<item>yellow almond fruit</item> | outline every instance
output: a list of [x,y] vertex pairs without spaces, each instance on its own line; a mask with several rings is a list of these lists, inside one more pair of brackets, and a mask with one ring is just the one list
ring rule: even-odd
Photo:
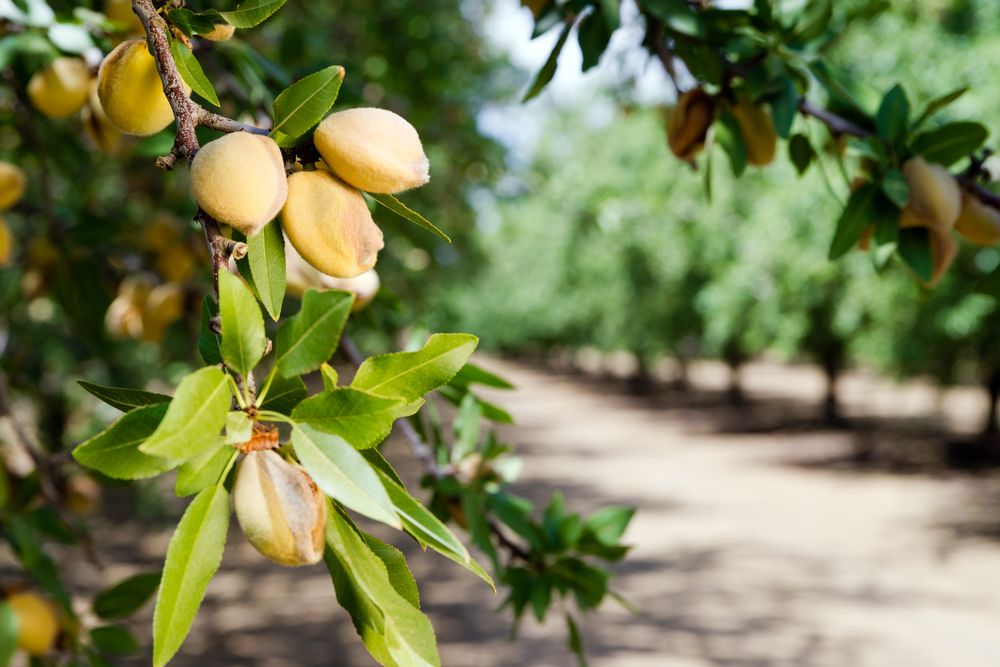
[[681,95],[667,121],[667,136],[669,149],[681,160],[692,160],[703,148],[707,132],[713,121],[715,112],[714,99],[699,87],[690,90]]
[[909,159],[903,166],[903,172],[910,189],[910,198],[906,208],[912,215],[926,222],[928,226],[948,231],[954,226],[961,209],[961,194],[960,189],[953,176],[942,166],[929,163],[920,156]]
[[58,618],[51,603],[34,593],[26,592],[9,595],[6,601],[17,618],[19,631],[16,645],[34,657],[43,655],[52,649],[59,634],[59,625]]
[[773,161],[776,150],[777,137],[771,117],[762,107],[745,99],[739,101],[732,109],[732,113],[738,124],[746,147],[748,163],[759,166],[766,166]]
[[89,82],[91,78],[90,72],[86,64],[82,59],[74,57],[59,57],[52,61],[48,66],[34,74],[28,83],[27,92],[33,106],[47,116],[54,118],[64,118],[72,115],[81,110],[86,102]]
[[140,18],[133,12],[131,0],[108,0],[105,5],[104,13],[107,18],[113,21],[121,27],[123,31],[129,34],[142,34],[144,31]]
[[76,474],[66,479],[65,500],[68,509],[77,516],[88,516],[93,514],[97,509],[101,494],[101,487],[93,478],[84,474]]
[[235,27],[227,23],[219,23],[214,25],[213,29],[208,32],[200,34],[201,37],[210,41],[226,41],[232,38],[235,32]]
[[110,304],[105,316],[105,327],[108,334],[117,339],[138,338],[143,335],[143,326],[142,309],[126,297],[118,296]]
[[927,284],[932,287],[937,284],[957,256],[958,245],[949,230],[930,229],[930,241],[933,264],[932,278]]
[[961,210],[960,214],[955,224],[955,230],[963,237],[973,243],[984,246],[993,246],[1000,243],[1000,211],[984,204],[977,198],[963,191]]
[[177,283],[164,283],[153,288],[150,292],[143,305],[142,317],[143,325],[143,339],[149,342],[160,342],[167,327],[179,319],[183,315],[184,296],[182,288]]
[[248,236],[254,234],[277,215],[285,203],[288,191],[283,158],[276,142],[270,137],[243,132],[226,135],[207,144],[197,152],[191,166],[191,183],[193,195],[200,206],[212,217],[239,230]]
[[191,251],[184,244],[176,243],[159,252],[155,262],[158,273],[167,281],[173,283],[183,283],[192,275],[196,268],[197,262]]
[[375,265],[378,253],[384,245],[382,232],[375,223],[361,193],[332,175],[322,171],[294,172],[288,179],[288,197],[281,214],[282,228],[290,242],[306,261],[320,272],[339,278],[354,277],[370,269]]
[[[104,58],[98,73],[98,92],[100,103],[108,120],[120,131],[126,134],[144,136],[156,133],[170,125],[174,118],[172,110],[163,89],[154,57],[148,52],[145,40],[132,39],[121,43]],[[185,96],[191,88],[183,84]]]
[[421,186],[429,181],[429,164],[417,132],[411,124],[393,112],[377,108],[357,108],[334,113],[322,121],[314,133],[314,141],[317,149],[329,168],[341,179],[360,190],[373,193],[395,193]]
[[14,241],[13,236],[4,220],[0,217],[0,266],[9,266],[13,257]]
[[104,111],[99,98],[97,81],[95,78],[89,85],[87,104],[84,109],[83,122],[84,131],[90,141],[103,152],[111,154],[116,152],[122,144],[124,136],[108,118]]
[[233,492],[233,502],[238,522],[251,544],[262,554],[273,561],[286,566],[298,566],[316,563],[322,558],[324,547],[324,531],[327,510],[324,496],[310,476],[299,466],[289,463],[271,449],[249,452],[239,465]]
[[353,278],[339,278],[322,273],[303,259],[291,243],[286,243],[286,291],[293,296],[300,297],[309,289],[316,289],[320,291],[331,289],[337,289],[354,293],[355,300],[352,306],[352,313],[361,310],[373,301],[380,288],[380,280],[376,271],[371,269]]
[[16,165],[6,162],[0,162],[0,210],[8,209],[19,201],[23,195],[27,184],[27,179],[22,169]]

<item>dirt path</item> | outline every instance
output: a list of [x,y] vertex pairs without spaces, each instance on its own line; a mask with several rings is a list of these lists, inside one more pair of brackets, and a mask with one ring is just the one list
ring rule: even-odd
[[[648,405],[593,382],[541,372],[489,358],[482,363],[512,378],[519,391],[493,395],[515,415],[520,425],[510,432],[526,462],[521,491],[541,501],[552,489],[563,488],[572,507],[584,512],[606,503],[636,504],[640,510],[626,538],[636,547],[620,571],[617,587],[643,611],[635,618],[611,603],[585,622],[592,667],[995,667],[1000,664],[1000,543],[970,539],[956,540],[947,525],[969,508],[971,490],[990,483],[987,479],[910,477],[839,472],[798,465],[852,448],[846,434],[814,430],[754,435],[722,433],[691,406]],[[256,665],[288,667],[371,665],[344,614],[337,608],[328,577],[320,567],[292,572],[268,565],[233,531],[221,571],[177,665]],[[450,667],[562,667],[574,664],[563,647],[562,622],[540,627],[527,619],[518,644],[507,643],[508,622],[488,610],[500,601],[472,577],[429,552],[412,556],[411,563],[424,596],[424,606],[438,630],[444,664]],[[119,526],[108,539],[123,563],[142,558],[154,566],[162,556],[168,534],[159,530],[138,539],[137,527]],[[808,380],[750,373],[747,384],[761,397],[776,392],[811,398]],[[400,443],[391,442],[389,458],[408,459]],[[123,566],[106,573],[109,580],[134,569]],[[855,391],[868,408],[872,400]]]

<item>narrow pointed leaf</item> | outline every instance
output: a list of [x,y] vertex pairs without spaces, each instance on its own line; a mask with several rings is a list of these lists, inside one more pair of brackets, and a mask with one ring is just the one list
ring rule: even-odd
[[414,401],[430,391],[449,382],[468,360],[478,343],[478,338],[468,334],[434,334],[420,351],[385,354],[368,358],[360,366],[351,386],[379,396],[403,398],[408,401]]
[[175,466],[171,461],[144,453],[138,447],[156,431],[168,410],[167,404],[159,404],[134,409],[124,415],[109,428],[73,449],[73,456],[80,464],[116,479],[142,479],[157,475]]
[[184,81],[190,86],[192,90],[217,108],[221,106],[218,96],[211,82],[205,74],[193,52],[178,39],[170,39],[170,49],[179,73]]
[[295,424],[292,434],[292,444],[299,460],[322,491],[345,506],[364,515],[397,528],[402,526],[396,514],[393,503],[376,473],[360,453],[339,436],[322,432],[307,425]]
[[167,395],[139,390],[123,388],[106,387],[79,380],[76,382],[84,389],[105,403],[122,411],[127,412],[135,408],[170,402],[171,397]]
[[161,572],[149,572],[134,575],[103,591],[95,597],[92,607],[95,614],[101,618],[109,620],[124,618],[138,610],[151,598],[158,588],[161,577]]
[[217,367],[205,367],[187,376],[179,385],[176,393],[156,431],[140,448],[141,452],[173,461],[182,462],[196,456],[215,444],[226,419],[231,401],[231,394],[225,374]]
[[331,109],[337,98],[345,73],[344,67],[331,66],[307,76],[288,87],[278,95],[274,102],[274,125],[271,134],[280,147],[293,147],[299,139],[315,127]]
[[250,373],[263,356],[266,343],[263,319],[256,299],[246,283],[230,271],[219,271],[219,307],[222,325],[221,351],[223,359],[228,367],[245,376]]
[[209,583],[221,563],[229,525],[229,494],[223,485],[215,485],[200,492],[185,512],[169,544],[153,621],[153,667],[163,667],[174,656],[188,634]]
[[325,391],[301,402],[295,409],[292,415],[297,423],[306,424],[322,431],[340,436],[356,448],[363,449],[375,446],[387,437],[396,419],[414,414],[422,404],[422,400],[410,402],[401,399],[380,397],[354,388],[338,388],[331,391]]
[[369,193],[370,197],[389,210],[403,218],[418,225],[426,230],[431,232],[446,242],[451,243],[450,237],[419,213],[411,209],[393,195],[389,194],[374,194]]
[[327,549],[324,558],[334,583],[338,600],[343,608],[348,611],[360,636],[375,659],[384,665],[403,667],[433,667],[441,665],[433,629],[427,618],[393,586],[385,564],[373,551],[343,512],[336,507],[328,513],[326,536]]
[[258,297],[273,320],[279,320],[286,287],[286,266],[284,240],[277,222],[272,221],[255,234],[247,237],[248,252],[247,259]]
[[377,471],[393,503],[406,531],[423,546],[432,548],[439,553],[468,569],[482,579],[495,590],[495,586],[491,578],[482,567],[470,555],[465,547],[445,524],[444,524],[417,499],[410,494],[400,485],[383,472]]
[[275,362],[279,375],[286,378],[314,371],[332,356],[338,345],[341,333],[349,315],[354,298],[353,294],[336,290],[321,292],[310,289],[304,294],[300,311],[280,326],[277,334]]
[[226,21],[235,27],[243,29],[255,27],[264,21],[276,12],[285,4],[287,0],[243,0],[234,11],[220,12]]
[[275,411],[289,416],[296,406],[307,397],[308,393],[304,383],[299,376],[294,375],[289,378],[275,377],[260,409]]
[[182,497],[196,494],[209,487],[221,482],[220,477],[233,458],[237,456],[238,450],[234,447],[225,445],[220,438],[217,448],[207,450],[179,467],[174,489],[175,496]]

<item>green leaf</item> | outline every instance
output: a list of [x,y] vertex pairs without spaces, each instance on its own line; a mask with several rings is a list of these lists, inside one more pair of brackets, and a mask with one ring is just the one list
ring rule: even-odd
[[886,195],[897,207],[901,209],[905,207],[909,201],[910,193],[909,185],[904,175],[898,169],[889,169],[883,175],[881,183],[882,190]]
[[217,108],[221,106],[218,96],[212,84],[205,74],[193,52],[178,39],[172,38],[170,42],[170,47],[178,72],[183,80],[190,86],[192,90]]
[[171,461],[144,453],[138,449],[157,429],[168,410],[168,404],[159,404],[135,409],[125,414],[109,428],[73,449],[72,455],[80,464],[116,479],[140,479],[155,476],[174,467]]
[[599,64],[600,58],[607,48],[612,32],[602,15],[603,11],[598,9],[586,15],[580,22],[577,32],[577,37],[583,58],[581,70],[585,72]]
[[465,547],[445,524],[444,524],[417,499],[410,494],[399,484],[388,475],[379,470],[377,472],[403,524],[404,529],[422,546],[431,548],[474,573],[495,590],[495,586],[491,578],[481,566],[470,555]]
[[955,122],[946,124],[938,128],[921,133],[914,138],[910,145],[910,149],[914,154],[921,155],[930,162],[935,162],[947,167],[964,157],[969,156],[980,148],[985,142],[989,135],[988,129],[980,123],[972,122]]
[[250,440],[253,434],[253,423],[249,416],[241,410],[233,410],[227,414],[225,430],[226,428],[224,443],[231,445],[240,445]]
[[905,139],[909,123],[910,107],[908,99],[902,87],[897,84],[884,96],[876,115],[876,128],[879,136],[892,146],[897,146]]
[[771,109],[775,132],[782,138],[787,139],[797,113],[800,99],[800,95],[794,81],[789,75],[782,79],[781,92],[771,101]]
[[162,667],[174,656],[188,634],[209,583],[221,563],[229,525],[229,494],[222,484],[205,489],[199,493],[186,510],[169,544],[153,621],[153,667]]
[[235,27],[242,29],[251,28],[263,22],[281,8],[287,0],[246,0],[240,4],[236,10],[220,13],[226,21]]
[[278,412],[285,415],[291,415],[293,410],[308,394],[305,384],[300,377],[296,375],[289,378],[283,378],[276,375],[260,408],[262,410],[268,410]]
[[196,494],[207,488],[223,481],[220,477],[238,453],[238,449],[227,445],[220,439],[217,447],[206,451],[190,460],[179,467],[174,489],[175,496],[182,497]]
[[727,111],[720,114],[715,124],[715,131],[716,139],[729,157],[733,174],[738,177],[744,173],[748,164],[746,146],[738,123],[733,115]]
[[570,34],[573,24],[571,21],[566,21],[555,44],[546,61],[538,72],[534,80],[522,99],[522,103],[530,100],[538,95],[551,81],[555,74],[559,56]]
[[836,231],[829,252],[829,257],[832,261],[842,256],[857,243],[863,231],[871,221],[873,204],[873,200],[877,190],[873,184],[867,182],[852,193],[837,223]]
[[140,448],[141,452],[173,461],[183,462],[196,456],[215,444],[226,419],[231,403],[231,395],[227,379],[223,371],[215,367],[205,367],[187,376],[180,384],[165,416],[154,433]]
[[798,173],[801,175],[807,170],[816,154],[808,138],[802,134],[794,134],[789,141],[789,156]]
[[368,193],[370,197],[386,208],[407,220],[433,233],[446,242],[451,243],[450,237],[428,220],[418,213],[409,208],[402,202],[394,196],[390,194],[376,194]]
[[182,30],[186,35],[190,36],[207,33],[213,29],[217,23],[223,22],[219,13],[214,10],[210,10],[199,13],[183,8],[169,10],[166,15],[171,23]]
[[248,252],[247,259],[258,297],[273,320],[279,319],[286,286],[286,265],[284,239],[277,222],[272,221],[255,234],[247,238]]
[[655,17],[663,21],[670,30],[692,37],[704,37],[705,29],[700,17],[685,0],[648,0],[643,3],[643,8]]
[[171,397],[167,395],[139,390],[123,388],[106,387],[79,380],[76,382],[84,389],[105,403],[122,411],[127,412],[135,408],[170,402]]
[[92,606],[94,612],[98,617],[109,620],[128,617],[141,608],[152,596],[156,591],[159,585],[161,577],[161,572],[150,572],[134,575],[103,591],[95,597]]
[[339,436],[324,433],[308,425],[295,424],[292,433],[292,445],[299,460],[322,491],[345,506],[364,515],[397,528],[402,526],[396,514],[393,504],[375,472],[360,453]]
[[801,15],[793,31],[793,39],[802,42],[808,42],[823,36],[826,32],[832,20],[833,0],[809,0],[805,5]]
[[136,652],[139,648],[139,643],[132,633],[125,626],[103,626],[94,628],[89,632],[91,641],[95,648],[103,654],[126,655]]
[[472,384],[480,384],[494,388],[508,390],[515,387],[512,383],[472,362],[467,362],[449,383],[453,386],[464,388]]
[[372,656],[382,664],[394,667],[420,667],[440,665],[433,628],[427,618],[394,587],[384,562],[375,554],[344,513],[337,508],[330,508],[325,536],[327,547],[324,558],[334,584],[338,601],[350,615],[358,632]]
[[929,102],[924,110],[914,122],[910,131],[917,131],[933,114],[949,105],[961,97],[968,91],[968,87],[961,87],[938,97]]
[[578,667],[588,667],[588,663],[586,657],[586,653],[581,633],[576,622],[571,614],[567,610],[565,617],[567,628],[568,646],[573,653],[577,660]]
[[478,338],[469,334],[435,334],[430,337],[424,347],[419,351],[384,354],[368,358],[359,367],[351,386],[379,396],[403,398],[408,401],[414,401],[430,391],[449,382],[468,360],[478,344]]
[[201,322],[198,343],[199,352],[207,365],[221,364],[222,360],[219,336],[211,328],[210,323],[213,318],[218,315],[218,306],[207,294],[203,300],[201,315]]
[[221,352],[226,365],[245,377],[250,373],[263,356],[266,344],[264,325],[259,305],[246,283],[236,275],[228,271],[220,271],[218,276],[219,294],[219,304],[222,328]]
[[8,603],[0,601],[0,666],[6,667],[11,661],[18,648],[17,642],[20,632],[18,617]]
[[333,355],[338,345],[341,333],[350,313],[354,298],[352,293],[335,290],[320,292],[310,288],[303,296],[301,309],[295,316],[281,324],[277,333],[275,363],[279,375],[286,378],[316,370]]
[[274,124],[271,135],[281,147],[292,147],[297,143],[298,139],[314,128],[331,109],[337,98],[345,73],[344,67],[331,66],[303,78],[282,91],[274,100]]
[[327,363],[323,363],[320,368],[320,371],[325,390],[330,391],[337,389],[339,378],[339,374],[335,368]]
[[923,282],[930,282],[933,276],[933,259],[929,233],[928,229],[921,227],[899,229],[897,250],[900,257]]
[[322,431],[340,436],[356,448],[365,449],[377,445],[389,435],[395,420],[415,413],[424,401],[420,400],[409,402],[402,399],[381,397],[353,388],[344,387],[322,392],[303,401],[293,411],[292,416],[298,423],[305,424]]
[[420,596],[416,582],[406,562],[404,554],[394,547],[370,535],[362,533],[362,537],[375,555],[385,564],[390,583],[400,595],[418,609],[420,608]]
[[635,508],[623,506],[606,506],[597,511],[585,520],[584,527],[590,531],[598,541],[607,546],[613,546],[617,544],[635,513]]

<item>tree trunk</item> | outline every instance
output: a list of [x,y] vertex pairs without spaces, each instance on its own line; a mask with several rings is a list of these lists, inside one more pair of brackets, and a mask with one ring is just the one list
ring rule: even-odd
[[1000,371],[992,371],[990,374],[986,383],[986,388],[989,399],[989,403],[987,419],[982,432],[983,436],[995,436],[998,431],[998,399],[1000,399]]
[[837,353],[828,353],[823,360],[823,369],[826,381],[826,388],[823,409],[823,415],[825,420],[829,423],[836,424],[841,423],[842,419],[839,408],[839,402],[837,396],[837,383],[841,372],[840,357]]
[[727,393],[729,403],[735,406],[742,405],[745,401],[745,397],[741,383],[741,375],[742,361],[734,358],[727,360],[727,364],[730,372],[729,385]]

